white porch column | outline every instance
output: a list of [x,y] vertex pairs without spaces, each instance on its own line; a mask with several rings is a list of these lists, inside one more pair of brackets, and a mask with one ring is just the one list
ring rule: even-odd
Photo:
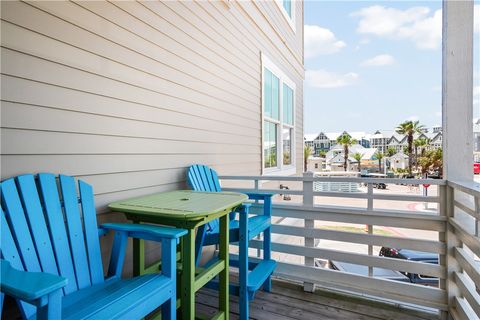
[[452,0],[443,0],[443,56],[442,79],[442,109],[444,172],[444,178],[454,180],[473,180],[473,174],[473,46],[473,0],[456,1]]
[[[443,0],[443,39],[442,92],[443,158],[444,168],[444,178],[448,180],[473,180],[473,41],[473,0]],[[447,250],[446,255],[440,255],[440,264],[445,266],[447,270],[447,279],[440,282],[440,287],[447,290],[449,310],[455,307],[454,298],[459,294],[458,289],[452,276],[459,268],[453,252],[454,248],[459,245],[459,241],[448,221],[446,231],[439,234],[439,240],[447,242]],[[449,217],[454,216],[454,190],[448,186],[440,191],[441,203],[440,214]],[[442,319],[447,318],[447,313],[442,313]]]

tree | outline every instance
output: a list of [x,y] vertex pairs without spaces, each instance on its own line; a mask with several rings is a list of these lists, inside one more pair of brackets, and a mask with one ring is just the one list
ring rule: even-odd
[[397,153],[396,148],[394,147],[388,147],[386,153],[387,156],[390,157],[391,157]]
[[304,172],[307,172],[308,159],[312,153],[312,149],[309,145],[305,145],[304,148]]
[[413,173],[412,172],[413,154],[413,144],[414,134],[423,132],[424,128],[424,126],[419,124],[419,121],[405,121],[397,126],[396,131],[399,134],[405,135],[407,136],[407,140],[409,163],[409,174]]
[[381,164],[383,157],[384,159],[384,154],[382,152],[378,151],[376,153],[375,151],[374,157],[378,160],[379,170],[380,174],[382,172],[382,168]]
[[324,158],[326,157],[326,151],[324,150],[320,150],[319,153],[319,157]]
[[423,156],[419,157],[419,162],[421,167],[421,171],[423,175],[427,174],[430,171],[438,171],[441,176],[443,169],[443,156],[442,149],[440,148],[438,149],[425,151]]
[[418,150],[420,147],[421,151],[421,156],[424,156],[425,152],[425,147],[429,144],[429,140],[424,138],[418,138],[413,141],[415,157],[415,163],[416,169],[418,172],[419,159]]
[[357,141],[347,134],[343,134],[337,138],[337,143],[343,146],[344,150],[344,171],[347,171],[347,165],[349,153],[349,147],[357,143]]
[[353,154],[352,156],[358,163],[358,170],[360,173],[361,169],[361,162],[363,155],[357,152],[358,153]]

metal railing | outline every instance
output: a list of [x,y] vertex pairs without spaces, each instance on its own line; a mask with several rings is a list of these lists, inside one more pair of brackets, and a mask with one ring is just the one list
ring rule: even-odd
[[[293,200],[289,202],[278,199],[273,204],[272,248],[273,254],[302,257],[303,262],[279,259],[275,275],[287,279],[304,282],[305,290],[313,290],[315,285],[384,299],[436,309],[445,314],[452,305],[449,301],[450,295],[447,291],[452,280],[447,275],[447,264],[451,259],[447,243],[451,237],[447,235],[447,224],[450,220],[446,196],[454,187],[443,180],[433,179],[411,180],[397,179],[323,177],[314,177],[311,172],[299,177],[265,176],[220,176],[225,190],[236,191],[268,191],[291,196]],[[438,254],[440,259],[437,264],[383,257],[374,254],[374,248],[386,247],[407,249]],[[373,268],[380,268],[435,278],[438,278],[438,287],[425,286],[375,277]],[[381,182],[388,185],[405,184],[406,180],[410,184],[436,186],[437,192],[430,196],[415,194],[393,194],[374,190],[374,186]],[[317,259],[342,262],[368,267],[368,274],[364,275],[334,270],[314,266]],[[363,186],[363,192],[350,192],[316,191],[314,187],[315,182],[357,183]],[[375,234],[376,227],[393,229],[398,228],[421,231],[432,232],[436,235],[436,239],[422,239],[413,235],[408,236]],[[436,210],[414,211],[405,209],[393,210],[385,207],[390,203],[404,201],[433,204]],[[366,253],[315,246],[325,240],[366,246]],[[365,226],[366,232],[355,232],[317,227],[322,222],[360,225]],[[275,236],[285,236],[304,239],[301,244],[275,240]],[[350,200],[360,199],[363,206],[337,206],[344,200]],[[282,223],[288,218],[302,221],[302,225],[293,225]],[[250,246],[261,251],[262,243],[258,240],[252,240]],[[253,212],[261,213],[261,204],[253,204]],[[288,190],[277,188],[280,183],[293,186]],[[463,236],[465,240],[473,241],[471,236]],[[459,301],[463,303],[470,302],[471,298]],[[326,204],[322,199],[327,199],[330,204]],[[381,202],[384,206],[378,206],[376,202]],[[452,223],[448,229],[455,228]],[[251,187],[245,188],[246,183]],[[256,255],[251,254],[253,260]]]

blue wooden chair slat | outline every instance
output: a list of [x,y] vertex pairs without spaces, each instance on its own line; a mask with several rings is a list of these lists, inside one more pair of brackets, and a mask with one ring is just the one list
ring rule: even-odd
[[[136,225],[116,223],[105,224],[99,228],[106,231],[101,233],[97,224],[93,193],[91,186],[82,181],[78,181],[78,193],[75,181],[72,177],[61,175],[57,178],[51,174],[39,174],[37,179],[32,175],[24,175],[0,183],[2,198],[1,227],[1,241],[0,312],[3,305],[3,295],[7,294],[17,299],[24,318],[51,319],[104,319],[108,318],[129,319],[142,318],[161,306],[162,319],[176,319],[176,246],[180,237],[186,234],[186,230],[145,225]],[[121,279],[121,275],[128,236],[162,243],[162,272],[129,279]],[[100,251],[99,235],[107,232],[112,229],[115,234],[110,267],[108,280],[104,280],[102,259]]]
[[53,174],[45,173],[38,174],[38,181],[41,195],[45,208],[45,213],[48,224],[55,255],[60,275],[70,280],[63,289],[65,294],[67,294],[77,290],[78,288],[74,270],[69,242],[64,222],[64,218],[57,185],[56,178]]
[[[1,244],[0,251],[2,259],[6,259],[10,262],[13,267],[19,270],[24,270],[20,255],[16,247],[15,241],[10,231],[3,209],[1,211],[0,238]],[[24,318],[29,318],[34,315],[36,311],[35,307],[23,301],[16,301],[20,303],[20,309]],[[2,291],[2,302],[0,305],[0,316],[3,308],[3,297],[4,295]]]
[[[241,319],[248,319],[248,301],[253,299],[255,292],[262,286],[265,291],[270,291],[271,287],[271,282],[270,278],[276,266],[276,262],[271,259],[271,196],[274,194],[260,193],[251,193],[248,198],[263,201],[264,209],[264,214],[252,217],[249,217],[249,204],[245,204],[239,209],[240,215],[240,220],[235,220],[235,212],[230,213],[230,242],[239,242],[240,253],[238,261],[240,290],[236,286],[231,290],[240,296],[240,315]],[[187,179],[190,186],[193,190],[212,192],[220,192],[221,190],[217,173],[212,169],[204,165],[192,165],[189,169],[187,175]],[[196,263],[198,264],[201,258],[201,252],[204,245],[210,245],[219,243],[219,224],[218,220],[213,220],[205,226],[200,227],[197,232],[195,248],[196,250]],[[248,261],[248,241],[263,232],[264,234],[264,241],[263,245],[264,253],[264,259],[253,267],[249,273],[250,264]],[[210,287],[215,288],[215,282],[211,281]]]
[[26,216],[30,226],[36,249],[38,253],[38,257],[40,261],[42,271],[58,275],[58,271],[53,250],[44,217],[35,181],[34,176],[30,174],[17,177],[18,187],[25,209],[27,213]]
[[17,189],[14,179],[9,179],[1,183],[1,188],[2,200],[5,206],[6,217],[12,227],[13,234],[18,245],[19,252],[21,255],[25,271],[37,272],[41,271],[40,265],[26,219],[25,214]]
[[78,198],[76,192],[75,182],[73,178],[68,176],[60,175],[59,178],[62,195],[63,196],[64,208],[67,224],[67,229],[70,241],[70,243],[77,281],[79,290],[80,289],[91,286],[89,269],[88,267],[87,256],[85,248],[85,241],[80,216]]
[[94,202],[93,190],[91,186],[82,181],[79,181],[79,190],[81,202],[81,207],[83,215],[85,236],[90,270],[91,281],[92,285],[104,282],[104,280],[100,246],[98,239],[98,232],[96,214]]

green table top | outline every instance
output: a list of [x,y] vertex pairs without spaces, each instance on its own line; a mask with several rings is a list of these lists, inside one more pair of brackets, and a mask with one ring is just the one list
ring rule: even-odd
[[241,204],[247,200],[248,196],[244,194],[232,192],[205,192],[186,190],[165,192],[119,201],[110,204],[109,208],[114,211],[129,213],[155,216],[156,217],[163,217],[172,219],[185,220],[197,219],[229,209],[233,208]]

